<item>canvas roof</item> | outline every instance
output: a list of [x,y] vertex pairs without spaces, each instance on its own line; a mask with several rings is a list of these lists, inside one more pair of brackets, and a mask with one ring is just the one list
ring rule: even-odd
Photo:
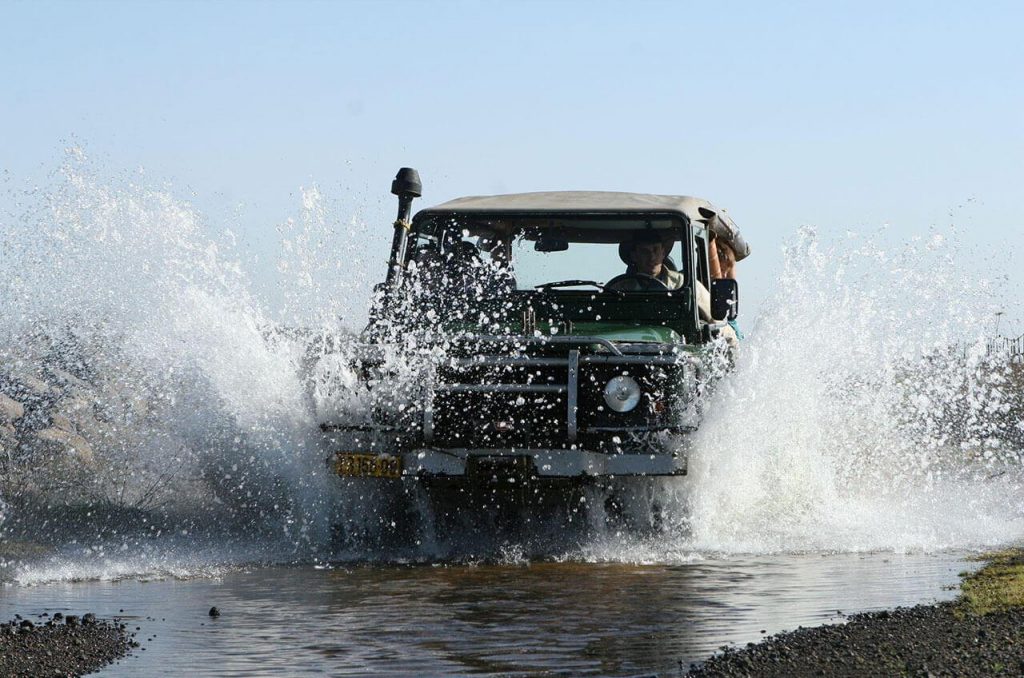
[[462,197],[422,210],[418,216],[456,214],[478,215],[505,214],[616,213],[656,212],[681,214],[695,221],[703,218],[698,210],[701,206],[714,212],[720,211],[705,200],[694,197],[615,192],[581,191],[563,191]]

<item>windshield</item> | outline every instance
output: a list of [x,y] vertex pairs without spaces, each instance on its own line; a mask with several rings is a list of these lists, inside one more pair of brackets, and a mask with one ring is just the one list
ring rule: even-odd
[[[538,251],[537,242],[526,238],[518,238],[513,244],[511,255],[517,289],[526,290],[558,282],[569,283],[558,286],[567,289],[594,286],[582,284],[571,284],[571,281],[597,282],[603,284],[626,272],[629,267],[619,256],[619,243],[602,243],[570,242],[565,251]],[[672,241],[668,254],[668,268],[677,269],[680,261],[681,249],[678,242]]]
[[680,241],[683,231],[679,218],[667,217],[642,219],[619,216],[602,218],[591,215],[575,219],[561,218],[557,222],[526,218],[469,223],[452,220],[438,220],[418,229],[412,251],[414,260],[440,254],[445,261],[471,260],[478,263],[474,266],[474,276],[501,275],[518,290],[532,290],[540,288],[571,289],[598,289],[619,276],[657,276],[666,286],[640,281],[639,285],[630,280],[612,286],[621,291],[660,291],[678,288],[683,285],[683,276],[676,272],[685,270],[685,252]]

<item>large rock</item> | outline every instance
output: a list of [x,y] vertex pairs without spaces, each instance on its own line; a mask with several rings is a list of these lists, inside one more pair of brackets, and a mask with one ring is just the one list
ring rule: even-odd
[[77,433],[76,427],[66,415],[60,412],[51,413],[51,427],[70,433]]
[[20,414],[17,418],[17,428],[22,431],[40,429],[48,425],[49,419],[48,411],[58,394],[58,390],[33,375],[21,373],[13,374],[0,374],[0,394],[20,405],[14,407],[5,399],[0,406],[0,421],[6,419],[5,411],[9,414]]
[[12,424],[8,423],[0,422],[0,454],[9,454],[16,450],[18,443],[18,438],[16,430]]
[[35,432],[35,437],[41,441],[59,446],[66,452],[77,455],[85,464],[91,465],[96,461],[93,449],[86,439],[74,432],[52,427]]
[[61,385],[66,389],[71,389],[88,392],[93,388],[89,383],[68,371],[53,365],[48,365],[46,370],[56,383]]
[[21,399],[21,395],[27,398],[39,398],[51,395],[55,393],[55,389],[50,385],[44,381],[33,375],[25,373],[18,373],[5,380],[5,388],[11,396]]
[[24,416],[25,409],[23,404],[0,392],[0,423],[10,424]]
[[78,433],[83,436],[94,445],[99,445],[101,441],[118,430],[97,420],[94,413],[94,402],[83,396],[69,396],[58,402],[50,411],[50,426],[61,429]]

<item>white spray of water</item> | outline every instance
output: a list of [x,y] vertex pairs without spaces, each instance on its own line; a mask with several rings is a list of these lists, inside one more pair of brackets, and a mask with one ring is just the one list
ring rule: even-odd
[[[41,400],[51,418],[76,398],[87,401],[75,432],[87,435],[90,426],[99,432],[90,437],[95,453],[75,471],[89,486],[80,489],[85,498],[121,503],[130,509],[151,501],[158,490],[163,503],[214,525],[227,516],[259,520],[259,534],[280,533],[284,545],[317,544],[327,538],[323,502],[324,463],[303,377],[314,330],[299,332],[283,329],[262,310],[233,247],[231,233],[216,239],[189,205],[129,181],[102,182],[80,151],[72,151],[55,188],[28,199],[29,207],[9,230],[0,278],[7,312],[0,326],[0,347],[7,376],[22,382],[39,377],[52,380],[56,362],[73,362],[69,369],[92,373],[92,383],[54,395],[51,387]],[[69,488],[55,483],[49,496],[30,466],[23,486],[45,504],[65,500]],[[304,305],[312,295],[309,270],[298,270],[293,288],[305,292]],[[307,200],[298,232],[316,222],[315,194]],[[116,401],[126,403],[134,417],[97,411]]]
[[[282,225],[279,269],[286,278],[284,324],[274,320],[257,299],[229,234],[216,239],[191,207],[168,194],[128,182],[101,181],[78,151],[72,153],[57,188],[28,198],[0,253],[0,287],[8,312],[0,323],[0,351],[6,365],[30,371],[41,354],[40,337],[71,336],[86,354],[109,402],[134,399],[145,416],[123,419],[120,436],[97,448],[96,487],[137,485],[140,493],[153,478],[165,478],[164,495],[177,509],[204,515],[212,523],[248,515],[247,529],[228,547],[193,548],[178,532],[162,541],[69,546],[43,567],[35,566],[17,577],[23,580],[148,572],[202,572],[204,564],[329,556],[330,515],[361,512],[370,526],[387,498],[340,492],[325,472],[323,443],[314,410],[332,408],[321,396],[356,389],[344,360],[317,360],[323,353],[351,349],[338,327],[338,315],[352,316],[372,281],[354,262],[386,258],[367,254],[356,222],[340,229],[319,189],[305,190],[299,218]],[[979,349],[992,290],[957,263],[956,246],[936,235],[891,255],[862,240],[825,249],[806,231],[786,254],[787,266],[770,303],[745,342],[736,372],[721,384],[703,428],[696,436],[689,478],[659,496],[676,537],[639,538],[614,528],[586,543],[550,553],[553,557],[654,562],[685,562],[719,552],[834,551],[932,549],[1000,543],[1020,538],[1024,525],[1016,454],[990,445],[992,415],[1005,409],[998,388],[1000,378]],[[358,397],[334,403],[334,416],[362,418]],[[952,357],[947,348],[956,343],[970,347],[962,357]]]
[[705,427],[699,432],[690,476],[691,546],[699,550],[761,552],[804,550],[940,549],[1009,542],[1024,535],[1024,503],[1017,451],[997,447],[996,421],[1011,414],[1003,391],[1005,363],[987,361],[984,349],[993,296],[982,272],[968,270],[957,243],[936,235],[896,251],[885,251],[859,238],[828,249],[808,229],[786,253],[786,266],[773,297],[744,348],[735,374],[723,383]]

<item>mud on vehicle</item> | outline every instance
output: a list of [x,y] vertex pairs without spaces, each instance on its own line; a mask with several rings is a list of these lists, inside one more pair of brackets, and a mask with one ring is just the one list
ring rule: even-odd
[[[331,365],[342,378],[320,395],[324,420],[321,427],[332,439],[331,469],[340,477],[412,482],[430,491],[434,500],[457,510],[471,501],[480,506],[564,504],[587,486],[615,487],[631,480],[683,476],[687,470],[687,436],[699,426],[708,387],[735,343],[729,321],[737,317],[738,293],[735,279],[711,279],[708,256],[709,224],[738,230],[717,208],[699,198],[607,192],[554,192],[460,198],[411,214],[411,202],[422,193],[418,173],[405,167],[391,185],[399,206],[386,281],[377,286],[370,320],[356,347]],[[643,238],[663,243],[674,289],[658,278],[628,269],[630,243]]]

